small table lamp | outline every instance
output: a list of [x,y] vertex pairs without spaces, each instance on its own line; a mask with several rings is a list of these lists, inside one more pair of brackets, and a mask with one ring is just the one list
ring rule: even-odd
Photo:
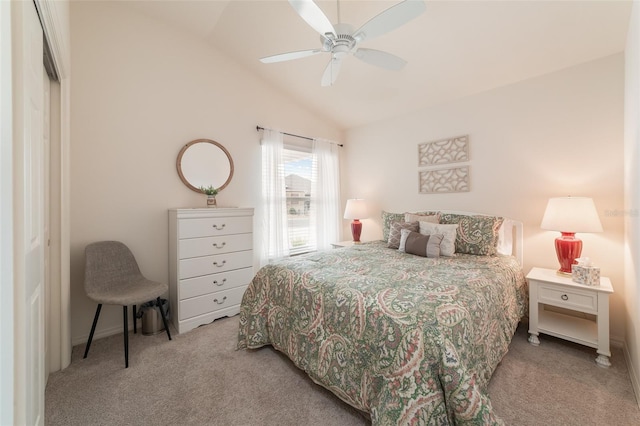
[[580,257],[582,249],[582,241],[574,236],[576,232],[599,232],[603,231],[593,200],[586,197],[560,197],[549,199],[541,225],[542,229],[562,232],[561,236],[555,239],[556,254],[560,265],[559,274],[571,274],[571,265],[576,263],[575,259]]
[[354,243],[359,243],[362,228],[362,224],[359,219],[367,218],[368,214],[365,202],[363,199],[348,199],[346,205],[344,216],[345,219],[353,219],[353,222],[351,224],[351,229]]

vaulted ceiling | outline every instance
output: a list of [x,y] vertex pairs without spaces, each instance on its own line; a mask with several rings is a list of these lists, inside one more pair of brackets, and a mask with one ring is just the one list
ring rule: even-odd
[[[426,11],[402,27],[372,40],[364,42],[361,47],[383,50],[405,59],[408,63],[402,71],[390,71],[375,67],[352,57],[346,58],[335,85],[321,88],[320,79],[329,58],[328,53],[281,63],[262,64],[259,58],[280,53],[321,47],[319,35],[303,21],[286,0],[232,0],[198,1],[181,0],[124,2],[125,6],[189,31],[226,54],[261,79],[278,88],[302,104],[345,129],[400,115],[614,54],[624,51],[631,3],[623,0],[593,1],[568,0],[536,1],[436,1],[426,0]],[[399,1],[340,0],[340,20],[357,28]],[[338,22],[337,1],[315,1],[333,23]]]

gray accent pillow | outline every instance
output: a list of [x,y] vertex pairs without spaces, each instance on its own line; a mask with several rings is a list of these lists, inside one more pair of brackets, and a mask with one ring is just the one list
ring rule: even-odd
[[414,232],[407,229],[401,229],[401,241],[399,247],[399,251],[424,257],[433,258],[438,258],[440,255],[440,245],[443,239],[443,235],[441,234],[423,235],[417,232]]
[[411,231],[418,232],[419,230],[419,222],[415,221],[413,222],[393,222],[390,227],[387,247],[395,249],[399,248],[401,237],[401,230],[406,229]]

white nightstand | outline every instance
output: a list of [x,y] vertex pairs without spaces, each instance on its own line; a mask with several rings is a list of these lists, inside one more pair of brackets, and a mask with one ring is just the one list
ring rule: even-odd
[[355,243],[354,241],[350,240],[345,240],[347,241],[342,241],[333,243],[331,244],[333,248],[337,248],[350,247],[354,245],[361,244],[362,242]]
[[[609,318],[609,295],[614,292],[609,278],[601,277],[599,286],[588,286],[573,282],[570,276],[559,275],[555,270],[539,268],[532,268],[526,277],[529,284],[529,342],[533,345],[540,345],[538,334],[543,333],[591,347],[596,348],[598,355],[596,362],[600,367],[610,367]],[[546,309],[547,306],[554,306],[577,312],[578,316],[574,316]],[[595,315],[595,321],[586,317],[578,317],[580,313]]]

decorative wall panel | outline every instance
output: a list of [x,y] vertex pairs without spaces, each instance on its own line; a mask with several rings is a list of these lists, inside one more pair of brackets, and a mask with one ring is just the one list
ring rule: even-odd
[[423,143],[418,145],[418,149],[419,167],[432,166],[451,163],[463,162],[469,160],[469,140],[468,135],[462,136]]
[[466,192],[470,191],[469,178],[469,166],[451,168],[419,171],[419,192],[425,194],[459,192]]

